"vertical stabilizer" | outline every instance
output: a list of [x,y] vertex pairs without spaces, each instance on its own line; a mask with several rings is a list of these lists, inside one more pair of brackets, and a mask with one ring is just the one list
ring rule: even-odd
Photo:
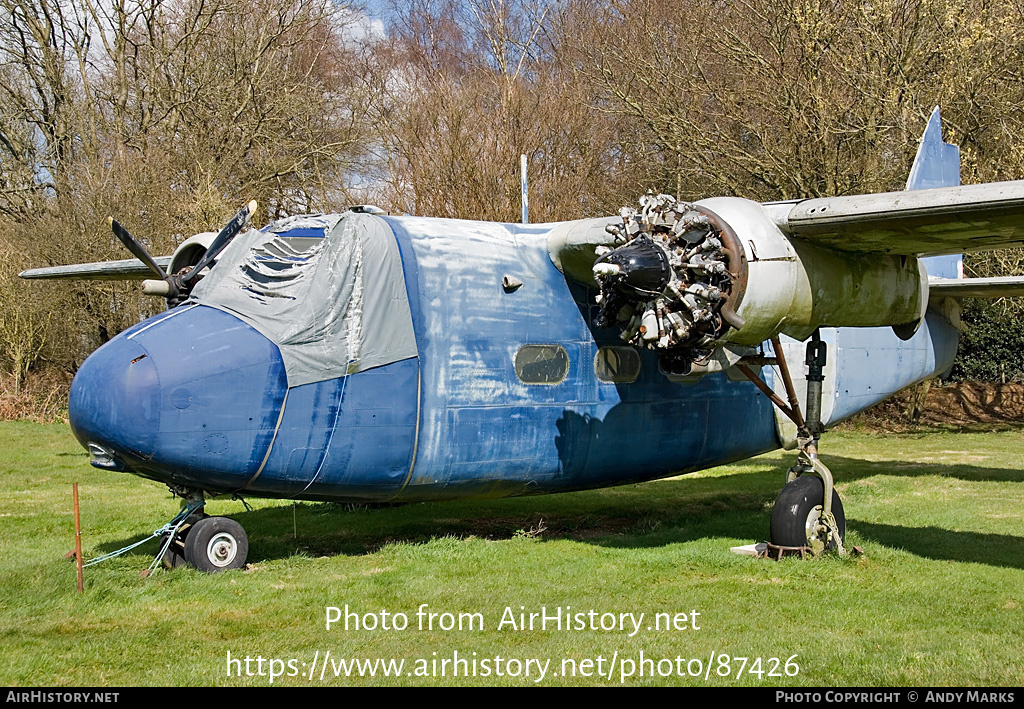
[[[936,105],[930,117],[920,142],[916,157],[910,171],[905,189],[913,190],[955,186],[960,185],[960,152],[958,146],[943,142],[940,109]],[[950,255],[922,259],[929,274],[949,278],[962,278],[962,255]]]
[[943,142],[942,135],[940,109],[936,105],[930,117],[920,142],[916,157],[910,171],[905,189],[910,190],[956,186],[960,185],[960,152],[958,146]]

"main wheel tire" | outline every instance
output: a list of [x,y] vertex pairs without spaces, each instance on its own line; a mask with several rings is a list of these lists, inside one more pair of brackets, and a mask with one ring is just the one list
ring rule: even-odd
[[190,530],[185,540],[184,551],[185,560],[199,571],[211,573],[244,567],[248,550],[247,537],[241,525],[232,519],[224,517],[208,517],[197,522]]
[[[816,551],[833,549],[837,547],[837,541],[831,533],[827,533],[825,539],[821,539],[818,528],[824,497],[824,488],[822,480],[816,476],[807,474],[800,476],[786,485],[777,498],[772,511],[770,526],[770,539],[774,545],[794,547],[807,546]],[[845,513],[838,494],[833,488],[831,510],[841,537],[845,537]]]
[[[173,540],[164,554],[161,560],[163,567],[168,570],[187,565],[184,553],[186,539],[193,526],[199,521],[208,517],[205,512],[199,511],[192,514],[179,529],[174,540]],[[161,549],[166,540],[166,535],[160,538]]]

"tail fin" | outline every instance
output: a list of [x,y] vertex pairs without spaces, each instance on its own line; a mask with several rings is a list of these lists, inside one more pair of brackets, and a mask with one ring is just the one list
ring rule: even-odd
[[921,139],[915,160],[911,168],[905,189],[912,190],[956,186],[960,186],[960,152],[957,146],[943,142],[940,111],[937,105],[933,110]]
[[[943,142],[940,109],[936,105],[930,117],[920,142],[916,157],[910,171],[905,189],[912,190],[957,186],[961,184],[960,175],[960,152],[958,146]],[[922,259],[929,275],[947,278],[963,278],[962,255],[949,255]]]

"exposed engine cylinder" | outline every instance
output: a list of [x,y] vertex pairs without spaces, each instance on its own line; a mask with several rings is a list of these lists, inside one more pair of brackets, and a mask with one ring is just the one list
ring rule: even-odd
[[660,352],[663,367],[672,373],[687,374],[695,363],[711,359],[717,347],[749,348],[781,333],[803,341],[818,327],[863,327],[892,326],[900,337],[910,337],[923,317],[928,303],[928,276],[916,257],[877,253],[858,253],[823,247],[786,235],[765,205],[734,197],[687,203],[668,195],[646,194],[640,201],[640,209],[622,208],[619,221],[604,220],[602,240],[596,235],[597,220],[572,224],[553,234],[549,247],[556,265],[575,275],[590,243],[592,275],[600,289],[598,326],[621,328],[623,341]]
[[706,356],[728,328],[743,326],[733,307],[741,300],[746,278],[745,260],[741,246],[732,230],[711,211],[676,199],[669,195],[654,195],[649,193],[640,199],[641,209],[623,208],[620,212],[622,224],[610,224],[605,229],[625,243],[617,248],[599,247],[592,272],[602,292],[596,297],[601,309],[598,326],[609,327],[619,324],[622,328],[622,339],[635,345],[670,353],[680,360],[681,369],[687,369],[685,363]]

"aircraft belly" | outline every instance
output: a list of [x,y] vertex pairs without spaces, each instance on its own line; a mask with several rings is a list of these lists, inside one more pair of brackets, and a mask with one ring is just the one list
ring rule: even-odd
[[706,398],[679,398],[683,391],[676,390],[673,397],[661,401],[639,402],[624,402],[612,407],[600,418],[592,418],[590,424],[591,445],[587,463],[590,476],[600,479],[611,479],[617,476],[635,480],[647,479],[699,464],[707,455],[706,445],[710,401]]
[[466,496],[492,497],[576,490],[642,481],[701,469],[777,448],[770,405],[763,396],[723,377],[712,387],[665,383],[664,398],[638,402],[622,402],[612,405],[595,403],[566,406],[543,405],[463,408],[449,411],[450,461],[443,480],[407,491],[420,499]]

